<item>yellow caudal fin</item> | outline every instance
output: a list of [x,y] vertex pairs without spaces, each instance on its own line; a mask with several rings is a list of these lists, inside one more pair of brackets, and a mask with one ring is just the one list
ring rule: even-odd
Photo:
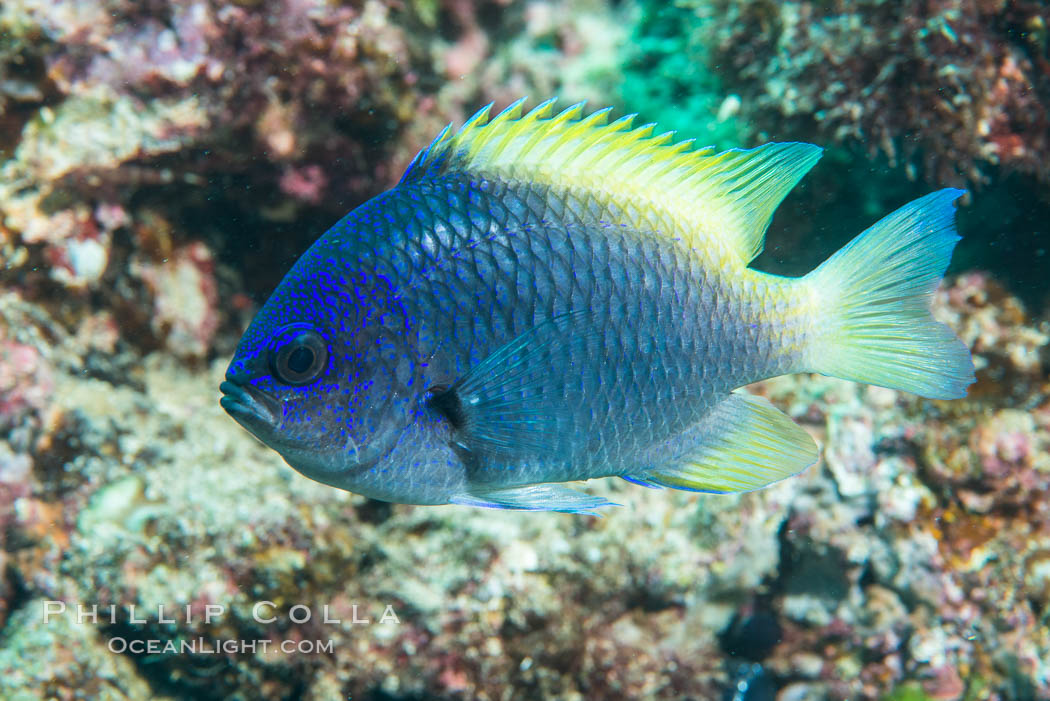
[[808,370],[836,377],[911,392],[928,398],[951,399],[965,396],[967,386],[974,382],[974,367],[968,349],[947,326],[934,320],[930,312],[930,300],[942,277],[957,241],[954,203],[965,191],[945,188],[914,201],[888,215],[841,249],[804,279],[813,297],[818,320],[808,352]]

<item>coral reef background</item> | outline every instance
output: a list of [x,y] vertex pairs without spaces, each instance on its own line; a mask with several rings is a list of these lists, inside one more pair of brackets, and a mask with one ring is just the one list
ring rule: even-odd
[[[1044,2],[1018,0],[741,1],[333,0],[7,0],[0,8],[0,697],[379,699],[630,698],[759,699],[1050,699],[1050,12]],[[936,305],[974,351],[979,379],[964,402],[937,402],[819,377],[782,378],[753,387],[804,424],[824,445],[823,461],[800,477],[748,496],[708,497],[601,482],[592,488],[626,505],[603,519],[382,504],[312,483],[294,472],[221,413],[216,386],[240,330],[299,253],[347,210],[394,183],[409,160],[443,126],[494,100],[499,107],[524,94],[617,105],[698,140],[726,147],[795,139],[823,144],[826,156],[777,214],[758,268],[790,274],[804,273],[885,212],[938,186],[963,185],[972,190],[959,215],[964,240]],[[194,654],[117,652],[114,640],[332,642],[330,651]],[[117,606],[115,617],[79,622],[73,610],[44,623],[47,600]],[[252,616],[257,601],[273,602],[273,624]],[[193,614],[165,623],[156,612],[161,605]],[[208,605],[224,605],[226,614],[206,623]],[[314,613],[309,621],[292,620],[296,604]],[[378,623],[388,604],[400,621]]]

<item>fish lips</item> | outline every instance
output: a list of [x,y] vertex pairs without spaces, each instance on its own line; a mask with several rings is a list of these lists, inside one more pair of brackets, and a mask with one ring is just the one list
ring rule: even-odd
[[235,420],[249,431],[261,439],[277,425],[280,412],[278,404],[273,398],[257,389],[227,380],[221,383],[219,388],[223,395],[220,399],[220,406]]

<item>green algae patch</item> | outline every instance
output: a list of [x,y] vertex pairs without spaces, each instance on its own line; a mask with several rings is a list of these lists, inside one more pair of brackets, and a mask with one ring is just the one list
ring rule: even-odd
[[638,112],[642,120],[658,122],[661,131],[670,130],[697,137],[698,142],[725,147],[739,146],[747,141],[747,127],[735,117],[740,107],[740,98],[726,90],[713,67],[707,29],[710,19],[701,2],[670,3],[649,1],[640,3],[629,42],[625,48],[622,69],[623,80],[619,87],[621,103]]

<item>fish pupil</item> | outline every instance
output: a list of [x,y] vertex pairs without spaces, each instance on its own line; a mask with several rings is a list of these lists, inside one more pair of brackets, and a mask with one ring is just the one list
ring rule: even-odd
[[313,350],[305,346],[300,346],[293,351],[290,355],[287,362],[289,370],[296,374],[305,374],[314,363],[315,357]]
[[328,361],[328,351],[323,338],[316,331],[308,330],[298,334],[295,338],[276,349],[271,356],[271,369],[280,381],[294,385],[302,385],[313,381],[323,373]]

